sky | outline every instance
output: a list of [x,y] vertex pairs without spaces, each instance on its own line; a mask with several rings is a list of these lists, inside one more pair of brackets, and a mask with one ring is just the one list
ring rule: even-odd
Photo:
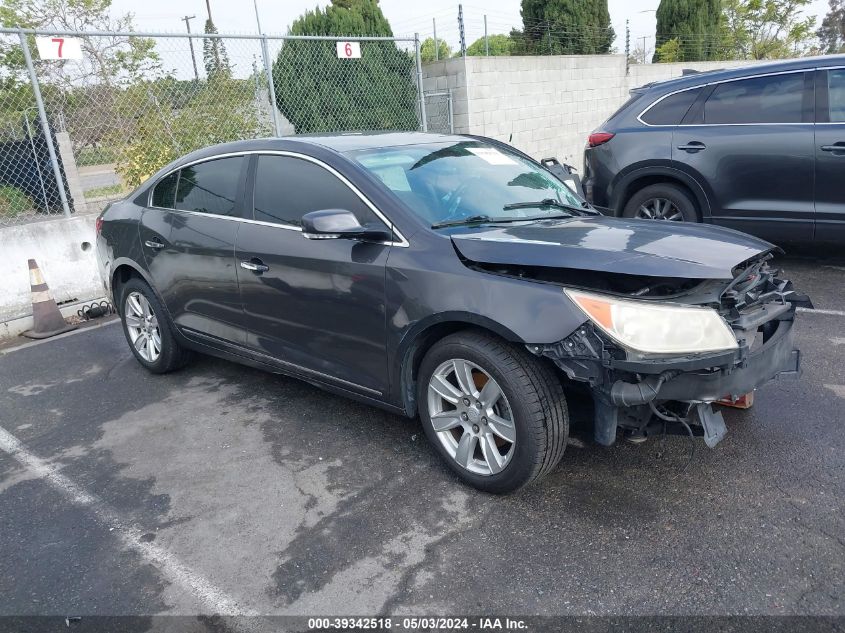
[[[112,13],[117,16],[132,12],[136,30],[171,33],[185,31],[184,16],[197,16],[191,22],[192,32],[202,32],[207,14],[206,2],[210,2],[212,16],[219,32],[245,34],[258,33],[253,2],[257,4],[262,30],[269,34],[283,34],[294,20],[308,9],[329,4],[328,0],[141,0],[112,0]],[[458,0],[380,0],[380,5],[392,28],[395,35],[413,37],[417,31],[422,39],[430,37],[436,24],[438,38],[445,40],[454,51],[459,49]],[[617,36],[614,45],[618,53],[625,51],[625,21],[630,21],[632,52],[644,45],[649,60],[654,47],[655,12],[660,0],[608,0],[611,24]],[[467,47],[484,34],[484,18],[486,14],[488,34],[507,33],[514,27],[521,28],[520,0],[471,0],[462,3]],[[186,38],[159,40],[156,47],[168,72],[181,79],[190,79],[193,75],[190,52]],[[248,76],[253,68],[260,63],[261,53],[257,41],[228,40],[226,47],[233,68],[239,76]],[[818,23],[827,11],[827,0],[813,0],[807,13],[817,16]],[[202,39],[193,41],[198,65],[202,69]],[[270,58],[275,57],[281,42],[270,40]]]
[[[413,35],[416,31],[424,38],[432,35],[432,19],[436,21],[438,37],[446,40],[455,49],[459,41],[457,21],[458,0],[426,0],[421,5],[415,0],[381,0],[380,4],[396,35]],[[114,14],[134,13],[136,29],[156,31],[184,31],[186,24],[180,19],[188,14],[198,16],[191,23],[192,30],[201,32],[206,14],[206,0],[113,0],[112,9]],[[660,0],[609,0],[611,23],[617,35],[616,47],[620,53],[624,51],[625,21],[630,20],[632,50],[645,39],[646,48],[653,48],[656,10]],[[520,0],[471,0],[463,3],[467,46],[484,33],[484,17],[487,13],[488,33],[508,33],[511,27],[521,27]],[[284,33],[289,25],[307,9],[328,4],[326,0],[256,0],[263,31],[267,33]],[[253,0],[210,0],[213,20],[221,33],[253,33],[257,31]],[[819,23],[827,8],[827,0],[813,0],[807,13],[818,16]]]

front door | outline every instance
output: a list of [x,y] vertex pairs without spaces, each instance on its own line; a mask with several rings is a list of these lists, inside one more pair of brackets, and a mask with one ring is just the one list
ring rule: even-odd
[[812,239],[814,222],[813,180],[815,157],[813,138],[811,73],[798,72],[742,79],[719,83],[706,90],[673,135],[673,162],[704,186],[710,202],[713,222],[775,241],[802,241]]
[[324,209],[345,209],[354,212],[362,224],[380,221],[361,197],[334,173],[321,164],[302,157],[266,154],[254,157],[253,222],[244,223],[237,236],[236,256],[248,347],[302,370],[318,379],[353,387],[361,387],[376,396],[387,391],[385,289],[385,266],[391,246],[344,239],[306,240],[300,229],[300,218],[308,212]]
[[210,160],[188,166],[159,182],[153,193],[153,206],[145,211],[141,226],[141,239],[151,275],[175,324],[188,335],[234,343],[243,343],[241,304],[234,255],[236,237],[242,217],[242,200],[248,158],[238,156]]
[[845,243],[845,187],[842,180],[845,175],[845,69],[838,68],[825,71],[819,71],[817,87],[818,103],[815,133],[816,171],[816,227],[815,240],[820,241]]

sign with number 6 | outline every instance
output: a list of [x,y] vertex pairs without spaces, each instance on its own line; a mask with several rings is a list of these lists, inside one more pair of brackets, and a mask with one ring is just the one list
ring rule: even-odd
[[338,58],[344,59],[361,58],[361,50],[359,42],[337,42],[336,46]]
[[79,38],[74,38],[59,36],[52,36],[50,37],[36,37],[36,43],[40,59],[45,60],[63,60],[67,59],[78,60],[82,60],[82,52]]

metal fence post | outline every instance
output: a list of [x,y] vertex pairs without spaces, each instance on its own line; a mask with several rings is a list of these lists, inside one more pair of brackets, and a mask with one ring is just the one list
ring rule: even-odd
[[421,59],[421,48],[420,44],[419,33],[415,33],[414,39],[415,41],[415,50],[417,74],[417,80],[420,106],[421,126],[423,133],[428,131],[426,111],[424,90],[423,89],[423,79]]
[[281,136],[281,122],[279,121],[274,82],[272,74],[272,66],[270,62],[269,52],[267,42],[267,36],[262,33],[261,38],[262,54],[269,91],[268,95],[269,97],[272,117],[274,126],[275,136]]
[[47,147],[63,210],[65,216],[70,217],[71,213],[65,190],[65,184],[62,176],[55,149],[49,124],[40,89],[25,33],[22,31],[18,31],[23,52],[39,114],[40,121]]
[[447,89],[448,96],[448,100],[447,104],[450,134],[454,134],[454,117],[453,113],[452,92],[452,87]]

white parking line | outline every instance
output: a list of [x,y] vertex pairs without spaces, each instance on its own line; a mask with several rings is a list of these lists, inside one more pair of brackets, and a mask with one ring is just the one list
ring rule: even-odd
[[[59,472],[58,468],[29,452],[16,437],[0,427],[0,449],[12,456],[31,474],[43,479],[75,505],[87,507],[100,523],[113,530],[125,547],[134,551],[157,569],[173,584],[191,594],[209,614],[248,616],[258,615],[253,610],[243,607],[234,599],[181,561],[168,550],[154,543],[141,541],[142,532],[136,528],[124,524],[120,516],[94,495],[90,494]],[[236,620],[228,624],[251,632],[255,623],[248,620]]]
[[808,308],[798,307],[796,311],[803,313],[813,313],[827,315],[838,316],[845,317],[845,311],[825,309]]

